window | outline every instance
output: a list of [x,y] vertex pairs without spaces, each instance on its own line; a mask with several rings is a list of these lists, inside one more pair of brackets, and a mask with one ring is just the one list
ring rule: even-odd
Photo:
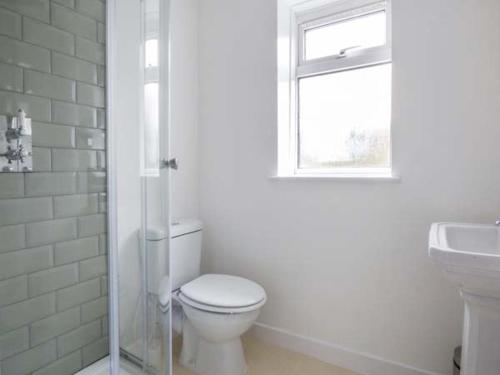
[[278,42],[279,84],[279,159],[278,174],[288,176],[332,176],[391,177],[391,74],[390,8],[387,1],[349,0],[318,8],[308,7],[301,3],[296,7],[292,6],[287,29],[282,18],[279,30],[280,38]]
[[159,103],[160,99],[159,68],[160,59],[159,56],[159,0],[145,0],[143,4],[143,17],[142,21],[143,45],[142,55],[143,75],[143,85],[142,108],[143,113],[142,124],[143,149],[142,152],[142,176],[159,176],[160,148],[158,138],[159,130],[160,110]]

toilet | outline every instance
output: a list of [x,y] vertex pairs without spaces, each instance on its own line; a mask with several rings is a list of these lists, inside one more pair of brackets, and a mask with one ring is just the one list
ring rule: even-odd
[[[237,276],[218,274],[209,274],[201,275],[200,271],[202,240],[202,223],[197,220],[181,220],[172,224],[170,234],[170,276],[173,305],[178,304],[182,307],[182,315],[173,314],[173,328],[183,335],[180,361],[181,365],[203,375],[243,375],[247,368],[240,337],[253,325],[267,299],[264,289],[253,281]],[[149,259],[162,259],[154,255],[164,253],[167,237],[162,231],[154,230],[147,233]],[[157,263],[151,265],[151,270],[162,266]]]

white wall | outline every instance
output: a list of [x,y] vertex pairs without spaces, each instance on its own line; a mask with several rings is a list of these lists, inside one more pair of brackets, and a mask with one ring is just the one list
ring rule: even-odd
[[197,218],[199,214],[198,191],[199,184],[198,123],[198,0],[171,0],[171,101],[170,154],[179,160],[179,169],[171,173],[171,214],[173,218]]
[[497,0],[393,0],[394,84],[394,163],[402,178],[399,183],[322,181],[278,181],[269,178],[275,171],[276,127],[276,2],[269,0],[202,0],[200,4],[200,184],[201,216],[205,224],[205,271],[237,274],[259,281],[270,296],[258,322],[330,343],[441,374],[450,374],[452,349],[461,341],[462,304],[456,288],[449,284],[427,257],[427,236],[430,223],[437,221],[492,222],[500,213],[499,174],[500,156],[500,4]]

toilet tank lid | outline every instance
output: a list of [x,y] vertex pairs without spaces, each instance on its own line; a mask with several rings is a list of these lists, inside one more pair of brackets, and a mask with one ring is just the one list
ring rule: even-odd
[[171,229],[170,234],[171,238],[172,238],[187,234],[194,232],[200,231],[203,229],[203,225],[201,221],[196,219],[178,219],[176,220],[172,220],[171,225]]
[[[173,238],[184,235],[189,233],[196,232],[202,230],[203,226],[201,221],[196,219],[177,219],[172,221],[170,228],[170,237]],[[165,227],[159,226],[154,226],[149,228],[146,232],[146,236],[147,240],[153,241],[157,241],[162,240],[167,238],[167,232]]]

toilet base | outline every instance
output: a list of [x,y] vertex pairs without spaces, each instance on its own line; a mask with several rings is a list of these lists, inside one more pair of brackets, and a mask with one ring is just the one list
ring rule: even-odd
[[241,339],[238,337],[230,341],[216,342],[210,342],[204,339],[197,334],[188,319],[185,319],[183,323],[183,340],[180,361],[181,365],[201,375],[244,375],[247,370],[247,366],[244,355]]

